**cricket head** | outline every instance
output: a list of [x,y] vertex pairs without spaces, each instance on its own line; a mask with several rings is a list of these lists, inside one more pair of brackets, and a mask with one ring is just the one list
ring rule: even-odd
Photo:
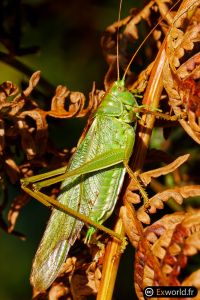
[[129,90],[125,87],[125,83],[124,80],[116,80],[111,88],[110,92],[117,97],[120,97],[121,102],[125,105],[128,105],[133,107],[138,104],[137,103],[135,99],[135,98],[132,93],[128,91]]
[[137,118],[135,113],[134,112],[134,108],[138,106],[137,102],[133,94],[130,92],[128,90],[125,86],[125,84],[124,80],[116,80],[110,89],[105,95],[102,101],[97,110],[96,114],[116,117],[123,121],[123,122],[130,123],[134,122]]

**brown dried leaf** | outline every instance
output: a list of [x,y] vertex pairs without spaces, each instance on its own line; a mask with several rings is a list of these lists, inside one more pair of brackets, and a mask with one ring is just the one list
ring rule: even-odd
[[21,140],[22,148],[25,152],[27,155],[28,159],[29,159],[33,158],[36,154],[36,146],[34,142],[34,140],[31,134],[30,134],[28,126],[25,121],[19,119],[17,122],[18,129],[21,136]]
[[187,248],[185,249],[184,253],[189,256],[194,255],[200,250],[200,232],[197,232],[193,234],[194,235],[188,237],[186,241]]
[[[33,140],[33,135],[31,135],[31,139],[28,139],[29,142],[33,141],[32,147],[31,142],[28,146],[25,150],[29,155],[30,156],[32,156],[36,154],[36,145],[40,145],[40,155],[43,153],[46,148],[46,145],[48,137],[48,133],[47,128],[48,130],[48,125],[46,119],[46,114],[43,110],[39,109],[35,109],[33,110],[25,111],[21,113],[19,117],[23,120],[25,120],[26,116],[28,116],[34,120],[36,124],[35,135]],[[25,130],[23,130],[27,127],[23,128],[21,132],[23,140],[25,137],[25,141],[27,141],[27,137],[29,137],[29,133]],[[31,146],[32,153],[28,152],[27,150],[28,148],[30,152],[30,146]],[[23,145],[26,147],[25,143]]]
[[146,89],[148,82],[149,77],[152,70],[152,69],[154,62],[153,62],[149,64],[147,68],[140,73],[137,80],[131,85],[130,90],[133,91],[137,90],[138,93],[142,93]]
[[24,235],[19,232],[14,230],[11,232],[10,232],[8,227],[5,221],[4,220],[4,210],[7,206],[8,194],[8,189],[6,185],[4,183],[3,177],[0,176],[1,182],[0,180],[1,188],[1,196],[0,213],[0,225],[1,229],[7,233],[11,233],[11,234],[16,236],[22,240],[24,240],[26,239]]
[[125,29],[125,35],[132,36],[134,40],[139,38],[138,30],[136,25],[140,23],[142,19],[143,20],[147,20],[148,23],[149,21],[149,20],[151,12],[152,7],[155,3],[154,1],[150,1],[142,10],[137,13],[137,15],[133,17],[127,25]]
[[[83,93],[77,92],[71,92],[64,86],[59,86],[57,87],[56,92],[52,100],[51,106],[51,110],[45,113],[47,114],[47,115],[58,118],[70,118],[75,116],[76,117],[83,117],[93,110],[93,109],[97,107],[99,100],[97,97],[94,97],[95,91],[95,85],[93,85],[92,93],[91,93],[90,97],[89,102],[86,108],[85,107],[86,98],[85,97]],[[70,101],[69,105],[69,109],[67,111],[65,107],[66,105],[66,99],[68,96]]]
[[[163,209],[163,202],[167,201],[171,198],[175,200],[178,204],[182,204],[184,198],[199,196],[200,194],[200,186],[198,185],[189,185],[191,186],[175,187],[176,188],[166,190],[162,192],[156,194],[156,195],[149,199],[148,205],[144,205],[140,207],[137,211],[137,216],[140,221],[146,224],[150,224],[150,218],[148,214],[153,214],[156,213],[157,209]],[[147,212],[148,209],[148,213]]]
[[65,287],[63,283],[56,283],[56,284],[52,286],[48,294],[48,299],[51,300],[58,300],[62,298],[60,297],[66,297],[69,293],[69,289],[66,287]]
[[188,79],[188,77],[190,77],[194,79],[194,80],[199,78],[200,76],[199,71],[200,73],[200,54],[198,53],[197,53],[191,57],[178,68],[177,73],[181,80],[182,79]]
[[141,238],[135,256],[134,282],[135,286],[136,293],[139,299],[144,299],[143,291],[145,287],[149,285],[152,286],[154,285],[159,286],[159,285],[163,286],[167,286],[167,280],[161,270],[159,260],[153,254],[151,250],[150,244],[148,242],[146,238]]
[[[139,299],[144,299],[142,292],[146,286],[163,285],[169,286],[174,285],[195,285],[199,290],[198,278],[199,274],[199,270],[192,274],[181,283],[178,277],[183,268],[185,268],[188,262],[187,259],[187,255],[194,255],[196,252],[191,253],[187,252],[190,246],[188,242],[189,240],[199,237],[200,227],[200,220],[199,222],[200,211],[197,210],[192,212],[188,212],[174,213],[170,215],[166,215],[161,219],[145,229],[143,237],[139,242],[136,254],[135,279],[136,291]],[[198,238],[197,244],[192,245],[198,252],[200,243]]]
[[38,83],[38,82],[40,78],[40,71],[36,71],[31,77],[29,81],[28,87],[20,94],[15,97],[11,103],[11,109],[9,113],[10,116],[15,116],[23,107],[27,100],[27,98],[31,93]]
[[133,209],[132,207],[130,212],[130,207],[122,206],[120,210],[120,218],[122,219],[123,225],[125,229],[126,234],[131,242],[132,245],[136,248],[141,237],[143,230],[142,226],[137,218],[138,217],[134,217]]
[[37,71],[33,73],[29,81],[28,87],[23,91],[23,96],[24,94],[27,98],[30,95],[33,90],[37,85],[40,79],[41,75],[41,71]]
[[73,272],[75,269],[75,267],[77,259],[76,257],[69,257],[65,260],[67,261],[62,265],[62,269],[60,271],[61,276],[64,273],[73,273]]
[[2,108],[10,106],[12,104],[8,101],[6,101],[8,97],[14,95],[18,92],[18,88],[11,82],[9,81],[7,81],[3,83],[0,86],[0,110],[2,110]]
[[[118,29],[119,29],[127,24],[131,18],[131,16],[129,16],[124,19],[119,21],[120,22],[115,22],[111,25],[107,27],[102,37],[101,38],[101,47],[102,47],[105,58],[109,66],[109,70],[104,81],[105,85],[105,87],[109,87],[109,82],[112,82],[112,76],[113,74],[116,79],[116,72],[113,70],[116,70],[116,41],[115,36],[117,33]],[[111,76],[109,74],[110,72]]]
[[5,145],[5,133],[4,122],[1,118],[0,121],[0,155],[4,149]]
[[[116,48],[117,48],[116,43],[117,39],[116,36],[119,28],[120,35],[118,35],[119,41],[119,55],[120,67],[125,71],[130,59],[129,55],[126,53],[129,44],[132,43],[139,38],[139,27],[143,20],[146,25],[151,26],[154,21],[155,13],[160,13],[163,19],[170,24],[172,19],[168,6],[169,5],[164,4],[171,1],[150,1],[144,8],[139,11],[135,9],[131,10],[132,15],[109,26],[106,30],[101,40],[101,45],[103,49],[106,60],[109,66],[108,72],[105,77],[104,84],[107,89],[114,80],[116,80],[117,69]],[[154,35],[155,42],[151,39],[151,43],[156,42],[158,46],[160,44],[161,32],[166,31],[161,28],[158,35]],[[133,81],[133,75],[130,70],[127,70],[128,80]],[[153,51],[151,55],[153,58]],[[135,59],[135,65],[137,62]],[[149,28],[148,32],[151,30]],[[137,60],[140,61],[140,59]]]
[[8,228],[8,232],[11,233],[14,229],[17,219],[21,210],[27,203],[29,199],[29,195],[24,193],[19,195],[14,199],[14,200],[8,213],[8,224],[9,222]]
[[[71,92],[70,98],[71,104],[69,107],[69,112],[73,114],[71,115],[75,115],[79,116],[80,111],[84,116],[84,112],[86,115],[86,111],[84,111],[84,106],[86,99],[83,93],[77,92]],[[79,110],[79,113],[77,113],[78,112]],[[77,109],[78,107],[78,111]]]
[[62,115],[66,117],[69,117],[70,113],[66,111],[64,107],[65,103],[65,99],[70,93],[70,92],[67,88],[67,87],[59,85],[56,89],[56,92],[53,98],[52,99],[51,105],[51,109],[48,114],[51,116],[56,117],[62,117]]
[[145,185],[145,186],[149,184],[151,180],[152,176],[154,178],[160,177],[159,176],[168,174],[168,173],[172,172],[178,168],[181,165],[188,159],[190,155],[188,154],[181,156],[176,159],[171,163],[163,167],[148,171],[141,174],[140,177],[142,181]]
[[11,158],[7,157],[5,160],[5,171],[7,174],[12,184],[16,183],[17,179],[18,181],[20,176],[20,171],[18,166],[16,165],[15,161]]

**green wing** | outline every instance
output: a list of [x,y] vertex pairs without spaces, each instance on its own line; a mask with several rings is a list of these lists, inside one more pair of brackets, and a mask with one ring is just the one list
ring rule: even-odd
[[[103,170],[94,172],[87,175],[82,175],[75,177],[66,179],[61,186],[61,191],[59,195],[58,200],[62,203],[100,223],[104,222],[111,214],[113,210],[123,182],[125,171],[122,163],[116,165]],[[66,259],[69,250],[75,241],[84,223],[72,217],[67,214],[54,209],[52,213],[45,232],[38,249],[34,260],[31,278],[31,282],[39,290],[46,290],[56,278],[58,274],[62,264]],[[79,167],[96,156],[110,150],[125,148],[127,131],[131,132],[134,142],[134,132],[131,126],[120,122],[114,118],[102,116],[97,116],[94,120],[85,138],[71,159],[69,165],[68,170],[72,170]]]

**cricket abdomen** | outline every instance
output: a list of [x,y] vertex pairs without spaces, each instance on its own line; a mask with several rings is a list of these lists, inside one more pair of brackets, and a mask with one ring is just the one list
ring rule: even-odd
[[[96,200],[91,209],[89,216],[89,218],[100,224],[101,224],[110,217],[115,207],[123,182],[125,174],[125,169],[122,163],[105,170],[101,171],[101,173],[96,175],[101,183],[99,187],[99,194]],[[92,227],[88,230],[86,238],[89,241],[92,235],[96,230],[96,229]]]
[[[98,171],[84,177],[83,193],[87,196],[88,202],[90,206],[88,217],[93,220],[101,224],[111,215],[115,207],[119,194],[121,190],[125,174],[125,169],[122,161],[120,163]],[[125,149],[127,144],[127,136],[132,136],[132,140],[134,144],[134,131],[132,127],[128,124],[124,123],[120,121],[116,118],[103,116],[97,116],[95,120],[96,124],[95,125],[98,129],[98,133],[93,135],[91,129],[90,137],[93,142],[91,145],[91,149],[88,153],[88,157],[90,154],[90,152],[96,155],[103,153],[110,150],[112,154],[119,149]],[[89,240],[91,236],[95,230],[94,228],[90,228],[87,236]]]

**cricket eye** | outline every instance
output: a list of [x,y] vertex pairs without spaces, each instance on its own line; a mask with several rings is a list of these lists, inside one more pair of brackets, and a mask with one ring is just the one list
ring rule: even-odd
[[118,87],[118,91],[121,92],[125,91],[124,90],[124,88],[122,87]]

